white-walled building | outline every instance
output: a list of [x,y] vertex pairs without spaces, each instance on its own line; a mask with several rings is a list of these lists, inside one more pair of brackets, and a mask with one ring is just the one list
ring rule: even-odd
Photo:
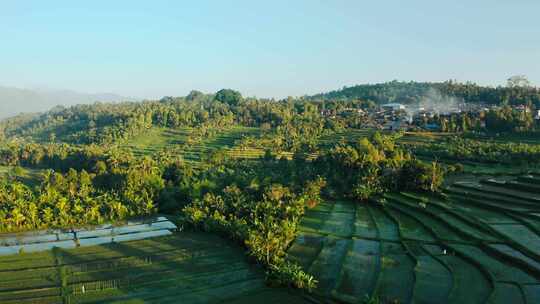
[[394,111],[405,110],[405,105],[397,103],[387,103],[389,104],[385,104],[381,105],[382,108],[386,110],[390,110]]

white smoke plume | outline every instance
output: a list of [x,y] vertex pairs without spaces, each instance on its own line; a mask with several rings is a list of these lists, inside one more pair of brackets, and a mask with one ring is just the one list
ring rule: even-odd
[[426,111],[431,111],[438,114],[447,114],[457,112],[459,111],[460,105],[464,101],[460,98],[441,94],[437,89],[431,88],[419,103],[419,107],[423,107]]
[[460,111],[460,105],[464,101],[460,98],[450,96],[443,94],[439,91],[431,87],[428,92],[423,96],[416,106],[414,105],[409,106],[406,111],[410,122],[416,113],[424,111],[428,113],[439,114],[446,114],[455,113]]

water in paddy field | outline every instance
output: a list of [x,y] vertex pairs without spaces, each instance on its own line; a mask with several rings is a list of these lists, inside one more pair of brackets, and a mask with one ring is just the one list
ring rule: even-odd
[[379,203],[373,202],[367,204],[345,201],[327,201],[308,211],[299,228],[300,235],[289,250],[289,258],[299,263],[320,281],[315,294],[322,302],[361,303],[371,298],[384,303],[540,303],[540,196],[540,179],[530,175],[518,176],[489,177],[478,176],[456,181],[447,187],[442,195],[403,192],[399,193],[387,193]]
[[119,226],[108,224],[88,228],[65,230],[56,230],[38,231],[10,234],[0,234],[0,255],[6,255],[15,254],[23,252],[36,252],[48,250],[55,248],[69,249],[81,246],[90,246],[101,245],[116,242],[121,242],[137,240],[169,235],[177,228],[175,224],[170,221],[165,217],[150,217],[145,219],[129,220],[124,224]]

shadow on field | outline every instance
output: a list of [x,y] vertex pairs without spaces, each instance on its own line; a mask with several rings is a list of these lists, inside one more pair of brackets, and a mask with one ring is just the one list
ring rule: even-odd
[[181,298],[184,303],[197,303],[220,302],[228,298],[237,297],[245,292],[254,292],[264,287],[263,275],[246,264],[242,253],[213,239],[199,240],[189,237],[180,239],[172,237],[156,240],[145,240],[144,243],[138,242],[117,243],[101,246],[100,253],[85,253],[78,255],[64,249],[61,253],[64,270],[68,277],[61,280],[66,282],[63,293],[66,303],[128,303],[157,303],[174,302]]
[[[61,250],[62,260],[68,276],[68,282],[69,286],[64,293],[65,297],[69,299],[65,303],[77,302],[90,303],[101,303],[105,300],[109,303],[119,301],[133,303],[154,302],[162,296],[171,295],[171,290],[167,290],[174,286],[172,281],[179,270],[184,268],[190,263],[190,259],[177,254],[175,250],[168,250],[156,251],[146,246],[141,249],[131,246],[127,243],[114,243],[109,245],[99,246],[103,249],[98,253],[89,253],[78,255],[66,250]],[[161,240],[162,244],[174,246],[169,238],[168,240]]]

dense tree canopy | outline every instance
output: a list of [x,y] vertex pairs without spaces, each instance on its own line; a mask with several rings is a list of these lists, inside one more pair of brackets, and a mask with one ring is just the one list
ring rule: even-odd
[[362,201],[367,200],[376,195],[389,191],[416,190],[437,192],[442,183],[444,173],[442,169],[437,163],[425,164],[417,160],[409,153],[396,146],[394,138],[375,133],[370,140],[364,138],[355,144],[339,144],[329,151],[314,161],[315,172],[325,177],[334,194],[339,194]]
[[229,105],[231,106],[235,106],[239,104],[242,100],[242,96],[240,92],[229,89],[223,89],[219,91],[218,91],[215,96],[215,100]]
[[315,95],[309,98],[317,100],[347,100],[352,99],[371,100],[379,104],[395,102],[406,104],[414,104],[419,102],[427,95],[430,90],[437,90],[440,94],[461,98],[464,102],[500,105],[512,104],[510,105],[531,104],[540,109],[540,88],[519,85],[503,87],[490,87],[482,86],[469,82],[465,83],[461,83],[450,81],[440,83],[418,82],[403,82],[394,81],[386,83],[378,84],[359,85],[350,87],[346,87],[341,90],[332,91],[327,93]]
[[[453,82],[435,83],[395,82],[357,86],[314,96],[307,98],[290,98],[279,101],[250,98],[243,98],[239,92],[225,88],[214,94],[205,94],[195,90],[185,97],[165,97],[158,101],[111,103],[98,103],[91,105],[81,105],[68,108],[58,108],[39,115],[23,115],[2,121],[0,125],[0,138],[23,138],[41,142],[62,142],[78,144],[108,144],[121,142],[145,132],[152,127],[164,127],[173,128],[209,126],[214,127],[225,127],[233,125],[251,126],[271,130],[282,137],[282,141],[277,143],[283,149],[292,151],[305,144],[309,146],[311,139],[324,133],[324,130],[334,130],[345,127],[356,127],[362,124],[361,116],[334,115],[350,109],[373,109],[377,103],[396,102],[412,104],[422,101],[430,91],[437,90],[443,96],[455,96],[466,102],[505,105],[527,105],[531,111],[540,107],[540,90],[536,88],[518,86],[490,88],[468,83],[463,84]],[[512,114],[510,125],[519,120],[516,127],[501,126],[497,121],[510,119],[504,108],[496,113],[497,119],[492,116],[488,117],[494,129],[505,128],[524,130],[531,127],[532,113],[525,119]],[[444,122],[450,131],[475,128],[477,124],[456,121],[457,125],[449,126],[454,122],[450,121]],[[295,143],[298,138],[306,139],[305,143]],[[283,139],[284,134],[291,135]]]

